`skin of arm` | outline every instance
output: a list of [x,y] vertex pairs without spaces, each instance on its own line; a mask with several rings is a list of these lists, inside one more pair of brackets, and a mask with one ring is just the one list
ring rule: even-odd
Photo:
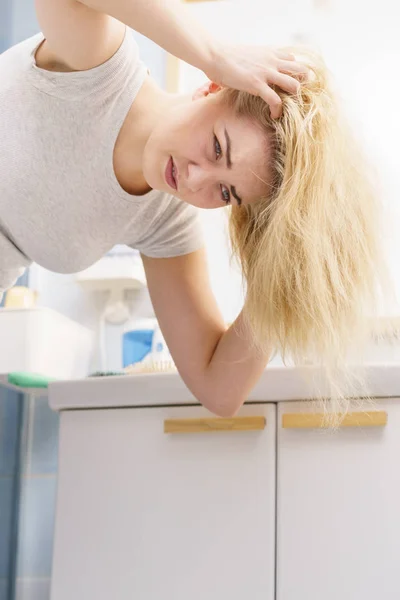
[[148,285],[154,309],[169,348],[180,374],[188,387],[201,403],[212,412],[220,416],[227,417],[233,416],[241,406],[264,370],[270,355],[261,355],[254,349],[244,323],[243,312],[239,315],[233,324],[227,329],[210,286],[204,249],[187,255],[164,259],[143,257]]
[[101,13],[105,13],[126,24],[138,32],[152,40],[168,52],[203,71],[207,74],[217,54],[217,41],[209,35],[191,15],[186,6],[179,0],[82,0],[82,4]]

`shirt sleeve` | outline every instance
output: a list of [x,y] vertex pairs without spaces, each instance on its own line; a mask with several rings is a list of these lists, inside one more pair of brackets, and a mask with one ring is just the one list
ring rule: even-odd
[[200,210],[174,197],[171,197],[170,204],[159,219],[153,225],[148,235],[142,239],[140,243],[135,246],[131,245],[141,252],[145,256],[157,258],[167,258],[191,253],[203,247],[204,243],[199,211]]
[[14,286],[17,281],[24,273],[26,269],[30,266],[31,262],[26,256],[22,254],[12,241],[8,237],[0,226],[0,297],[9,289]]
[[25,266],[20,268],[11,269],[5,270],[0,270],[0,303],[2,299],[5,292],[9,289],[14,286],[18,279],[23,275],[25,271]]
[[[42,92],[60,99],[70,101],[85,101],[89,99],[93,103],[103,104],[108,98],[113,98],[124,90],[129,88],[133,96],[140,88],[147,73],[147,69],[140,59],[138,46],[133,36],[132,30],[126,28],[124,39],[115,54],[102,64],[91,69],[80,71],[50,71],[39,68],[34,64],[28,75],[29,81]],[[37,39],[33,54],[45,37],[41,34]]]

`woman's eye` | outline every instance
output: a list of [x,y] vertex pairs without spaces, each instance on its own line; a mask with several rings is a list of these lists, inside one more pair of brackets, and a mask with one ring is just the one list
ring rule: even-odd
[[222,149],[220,144],[216,136],[214,134],[214,145],[216,157],[218,160],[222,154]]
[[228,189],[224,186],[221,186],[222,196],[222,200],[227,204],[231,203],[230,202],[230,193]]
[[[220,186],[222,194],[221,198],[224,203],[229,204],[230,202],[230,194],[229,189],[222,185]],[[214,145],[216,158],[219,159],[222,155],[222,149],[218,139],[214,134]]]

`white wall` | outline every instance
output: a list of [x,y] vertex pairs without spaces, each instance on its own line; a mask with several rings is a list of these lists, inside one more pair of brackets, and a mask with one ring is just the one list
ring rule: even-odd
[[[400,86],[399,64],[400,60],[400,42],[398,34],[399,21],[397,3],[393,0],[383,0],[378,2],[355,0],[345,2],[344,0],[331,0],[333,7],[331,14],[327,14],[316,21],[315,37],[331,70],[334,74],[343,100],[343,104],[374,167],[378,174],[384,208],[385,229],[384,234],[388,259],[398,295],[400,299],[400,238],[398,233],[400,225],[400,155],[399,151],[400,129],[400,112],[399,108]],[[390,314],[399,314],[399,305],[390,308]]]

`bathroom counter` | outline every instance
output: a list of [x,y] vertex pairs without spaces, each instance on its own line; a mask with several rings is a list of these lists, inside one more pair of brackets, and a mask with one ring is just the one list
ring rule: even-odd
[[[86,408],[102,408],[181,405],[198,404],[198,402],[185,385],[177,373],[156,373],[137,375],[92,378],[81,380],[51,383],[49,387],[49,404],[55,410],[62,410]],[[248,402],[268,402],[291,401],[303,399],[311,399],[314,395],[312,389],[297,368],[271,364],[267,367],[249,396]],[[367,368],[367,376],[370,396],[383,398],[400,396],[400,361],[396,363],[378,364],[370,364]],[[316,370],[309,368],[309,374],[316,374]]]

